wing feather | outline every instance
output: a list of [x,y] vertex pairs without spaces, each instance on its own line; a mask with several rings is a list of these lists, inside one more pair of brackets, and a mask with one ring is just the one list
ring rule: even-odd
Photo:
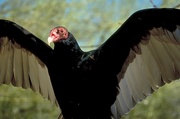
[[[34,91],[38,91],[39,93],[39,76],[38,72],[39,73],[38,69],[37,62],[36,58],[30,53],[28,57],[29,61],[28,64],[29,62],[28,66],[29,64],[29,73],[31,85],[33,87],[31,87]],[[36,73],[34,73],[35,71]],[[34,80],[35,79],[37,80]]]
[[[124,75],[120,74],[117,75],[119,81],[120,81],[119,85],[121,90],[120,91],[114,104],[112,107],[117,109],[112,109],[112,112],[117,114],[113,114],[115,115],[120,115],[119,117],[130,111],[135,104],[143,100],[145,97],[150,95],[161,86],[165,84],[165,83],[169,83],[176,79],[180,78],[180,61],[179,63],[180,57],[179,53],[180,49],[180,36],[179,38],[180,33],[179,24],[176,29],[173,32],[166,29],[158,28],[152,28],[148,37],[149,40],[147,44],[142,44],[142,42],[139,43],[140,49],[141,53],[139,55],[139,51],[133,49],[132,47],[131,52],[126,61],[126,65],[124,65],[122,70],[126,68],[126,71]],[[129,62],[129,58],[133,58],[133,62]],[[132,54],[133,51],[136,55],[136,57],[135,58]],[[144,38],[140,39],[144,41]],[[117,111],[113,112],[113,110]],[[121,106],[116,106],[119,105]]]
[[119,85],[121,88],[120,94],[121,93],[120,95],[123,97],[126,104],[129,110],[130,109],[134,106],[132,106],[134,101],[133,102],[133,98],[128,98],[131,97],[132,93],[132,92],[129,87],[127,81],[128,80],[122,80],[123,83],[120,83]]
[[48,63],[48,58],[51,56],[52,50],[48,45],[26,30],[20,26],[10,21],[4,20],[0,20],[0,85],[3,84],[12,84],[15,86],[21,87],[26,89],[30,87],[33,91],[41,93],[43,97],[47,98],[48,99],[54,104],[58,105],[54,92],[46,63]]
[[1,84],[5,82],[4,81],[6,77],[6,73],[7,67],[6,68],[7,60],[9,53],[4,53],[7,51],[7,47],[2,47],[1,49],[1,53],[2,57],[0,57],[0,62],[1,60],[0,64],[2,69],[0,71],[0,78],[1,76],[0,82]]
[[25,89],[30,87],[29,74],[28,75],[29,69],[29,65],[27,65],[29,61],[28,57],[28,53],[29,54],[27,50],[22,50],[22,60],[23,74],[23,80],[24,78],[22,87],[25,88]]
[[8,70],[2,69],[6,71],[6,77],[4,79],[4,83],[9,84],[10,84],[11,80],[13,76],[13,59],[12,61],[13,57],[13,50],[10,48],[12,47],[11,43],[7,44],[9,45],[9,47],[6,53],[8,54],[8,57],[4,63],[5,65],[6,63],[7,69]]
[[18,44],[14,41],[14,42],[6,37],[1,37],[0,40],[1,44],[0,45],[0,84],[8,84],[12,83],[15,86],[26,88],[32,88],[33,91],[41,93],[43,96],[44,97],[48,99],[55,104],[58,104],[56,100],[50,79],[50,77],[46,65],[41,62],[36,56],[29,51],[23,48]]
[[12,56],[14,56],[13,59],[13,65],[14,79],[15,80],[12,84],[16,86],[21,87],[23,83],[22,80],[23,78],[24,80],[23,75],[24,70],[23,72],[22,59],[22,53],[19,45],[15,44],[11,45],[13,46],[14,55]]

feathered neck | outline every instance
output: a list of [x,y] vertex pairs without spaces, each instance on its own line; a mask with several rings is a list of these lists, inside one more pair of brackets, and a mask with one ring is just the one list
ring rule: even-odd
[[66,61],[64,60],[72,62],[77,61],[78,58],[82,56],[84,52],[81,50],[74,36],[70,33],[69,34],[69,35],[67,39],[65,40],[61,40],[60,42],[56,42],[54,48],[54,52],[56,55],[57,56],[61,59],[59,60]]

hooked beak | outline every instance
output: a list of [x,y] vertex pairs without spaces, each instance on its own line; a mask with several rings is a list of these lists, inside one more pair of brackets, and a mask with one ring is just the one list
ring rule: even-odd
[[48,39],[48,45],[51,46],[49,45],[53,42],[53,38],[49,36]]

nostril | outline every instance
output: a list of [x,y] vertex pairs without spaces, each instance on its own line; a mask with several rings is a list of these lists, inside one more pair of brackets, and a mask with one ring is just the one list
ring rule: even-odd
[[54,42],[58,42],[56,41],[67,39],[68,37],[68,32],[66,28],[59,26],[61,27],[57,27],[52,30],[51,29],[50,36],[50,37],[54,39],[53,43]]

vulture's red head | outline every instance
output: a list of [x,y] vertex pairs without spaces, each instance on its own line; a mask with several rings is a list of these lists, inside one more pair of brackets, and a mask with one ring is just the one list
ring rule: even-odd
[[64,40],[68,38],[68,31],[65,27],[60,26],[53,28],[50,32],[48,39],[49,46],[51,42],[52,42],[56,43],[54,42],[60,42],[58,41]]

